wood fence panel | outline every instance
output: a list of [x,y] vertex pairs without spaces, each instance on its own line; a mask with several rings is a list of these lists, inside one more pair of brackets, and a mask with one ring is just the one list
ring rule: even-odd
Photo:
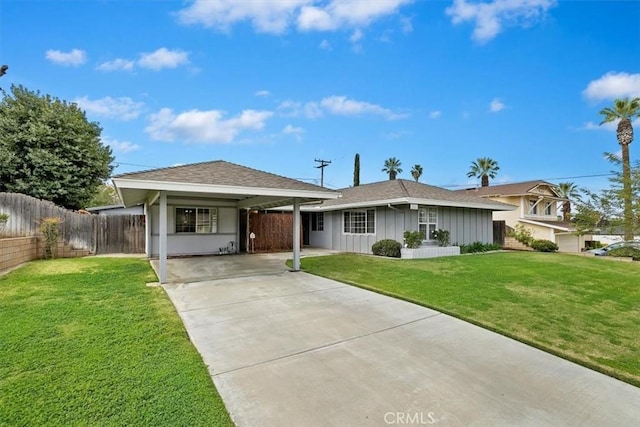
[[493,221],[493,243],[504,247],[505,242],[505,238],[507,233],[506,226],[506,221]]
[[0,234],[3,237],[18,237],[35,236],[40,234],[39,227],[42,219],[46,217],[60,217],[59,233],[60,239],[66,245],[73,249],[80,249],[102,254],[109,253],[144,253],[145,247],[145,222],[144,215],[99,215],[83,214],[57,206],[53,203],[22,194],[0,192],[0,213],[9,213],[9,219]]

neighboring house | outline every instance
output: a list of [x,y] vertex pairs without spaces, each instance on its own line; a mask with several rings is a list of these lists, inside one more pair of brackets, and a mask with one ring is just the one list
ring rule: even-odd
[[585,248],[585,240],[591,240],[591,236],[579,236],[573,223],[562,221],[562,217],[558,215],[558,211],[565,199],[559,195],[554,184],[540,180],[475,188],[456,191],[461,194],[473,195],[490,200],[510,204],[516,206],[516,211],[493,212],[493,221],[504,221],[508,227],[514,228],[518,225],[524,226],[531,231],[534,238],[549,240],[558,244],[560,252],[579,252]]
[[160,282],[167,280],[166,261],[169,255],[215,254],[220,252],[220,248],[230,248],[235,253],[238,249],[238,242],[247,236],[247,228],[241,226],[241,215],[245,216],[252,210],[276,208],[282,206],[293,206],[293,269],[299,269],[300,249],[300,206],[306,203],[338,198],[338,192],[307,183],[223,161],[213,161],[125,174],[113,177],[113,183],[125,207],[142,204],[146,218],[146,255],[159,257]]
[[85,209],[87,211],[93,214],[104,215],[141,215],[144,213],[144,209],[143,205],[141,205],[126,207],[121,204],[119,205],[111,205],[90,207]]
[[420,230],[426,237],[425,244],[437,244],[432,234],[435,229],[447,229],[450,233],[451,244],[469,244],[474,242],[493,243],[492,212],[512,211],[514,206],[409,180],[397,179],[340,189],[341,198],[326,200],[321,204],[303,206],[304,244],[347,252],[370,253],[372,245],[379,240],[390,239],[402,242],[404,231]]

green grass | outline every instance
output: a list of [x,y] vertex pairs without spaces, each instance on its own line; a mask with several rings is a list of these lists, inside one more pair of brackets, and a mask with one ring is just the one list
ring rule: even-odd
[[162,289],[157,287],[146,287],[145,283],[157,280],[147,261],[138,259],[98,258],[85,258],[33,262],[0,278],[0,425],[101,425],[137,425],[216,426],[233,425],[200,357],[190,341],[176,312]]
[[508,252],[496,253],[418,260],[397,260],[350,254],[303,258],[302,267],[305,271],[400,298],[447,313],[597,370],[640,387],[640,264],[563,254]]

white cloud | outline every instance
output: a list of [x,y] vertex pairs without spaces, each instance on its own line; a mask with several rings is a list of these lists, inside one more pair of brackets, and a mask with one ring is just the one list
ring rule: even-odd
[[556,5],[556,0],[494,0],[482,3],[476,2],[472,3],[467,0],[454,0],[453,5],[447,8],[445,12],[452,20],[453,25],[470,21],[476,24],[472,35],[473,39],[479,42],[486,42],[494,38],[507,26],[520,26],[525,27],[542,18],[550,8]]
[[147,68],[156,71],[158,71],[164,68],[175,68],[181,65],[189,63],[188,53],[181,50],[172,50],[162,47],[151,53],[142,53],[137,63],[138,67]]
[[[618,123],[617,121],[605,123],[601,125],[592,121],[587,121],[582,127],[576,130],[601,130],[613,132],[616,132]],[[632,121],[632,126],[635,128],[640,127],[640,118],[637,118]]]
[[295,101],[289,100],[281,102],[277,109],[281,116],[290,117],[298,117],[302,116],[307,118],[314,119],[323,116],[323,112],[318,103],[314,102],[303,103]]
[[612,100],[617,98],[632,97],[640,97],[640,73],[632,74],[622,72],[618,73],[612,72],[608,72],[598,79],[591,81],[583,92],[583,96],[592,100]]
[[134,67],[135,63],[134,61],[119,58],[114,60],[105,62],[100,64],[96,67],[97,70],[102,71],[108,72],[113,71],[132,71]]
[[270,96],[270,92],[267,90],[260,90],[256,92],[255,93],[254,95],[258,97],[266,97]]
[[302,140],[302,134],[306,131],[301,127],[294,127],[293,125],[289,124],[285,126],[285,128],[281,132],[288,135],[292,135],[296,138],[297,142]]
[[140,114],[144,106],[143,103],[133,101],[131,98],[127,97],[116,98],[106,97],[100,99],[92,100],[85,96],[85,97],[76,98],[74,101],[80,108],[91,114],[99,116],[127,121],[137,118]]
[[402,27],[402,32],[405,33],[409,33],[413,31],[412,17],[401,17],[400,19]]
[[323,50],[330,51],[333,49],[332,46],[328,40],[324,39],[320,42],[320,43],[318,47]]
[[103,143],[109,146],[116,152],[122,153],[126,153],[136,151],[142,148],[140,145],[132,143],[128,141],[120,141],[113,139],[108,138],[103,136],[102,141]]
[[244,110],[240,115],[224,120],[225,112],[216,110],[201,111],[197,110],[191,110],[177,114],[168,108],[164,108],[149,117],[150,123],[145,129],[152,139],[166,141],[182,140],[186,142],[231,143],[240,132],[247,130],[259,130],[263,128],[267,119],[274,114],[268,111]]
[[379,115],[389,120],[394,120],[406,117],[406,115],[396,113],[379,105],[361,101],[350,99],[344,96],[331,96],[323,99],[320,104],[325,111],[335,115],[352,116],[356,116],[368,114],[375,115]]
[[223,31],[229,31],[234,24],[246,21],[250,22],[256,31],[266,33],[281,34],[294,24],[299,31],[333,31],[338,29],[363,27],[385,16],[396,14],[401,6],[414,2],[414,0],[300,0],[257,0],[247,1],[225,0],[194,0],[191,4],[177,13],[179,20],[186,24],[197,24]]
[[309,102],[305,103],[289,100],[282,102],[277,108],[280,115],[286,117],[304,117],[312,119],[322,117],[325,113],[334,115],[347,116],[378,115],[383,117],[388,120],[394,120],[406,118],[406,114],[397,113],[390,110],[379,105],[347,98],[344,96],[331,96],[323,98],[320,102]]
[[436,119],[441,117],[441,111],[437,110],[436,110],[429,112],[428,117],[431,119]]
[[363,37],[364,36],[362,31],[360,29],[356,29],[352,34],[349,39],[351,43],[358,43]]
[[494,98],[490,103],[489,107],[489,111],[494,113],[502,110],[507,107],[506,106],[505,104],[501,102],[498,98]]
[[87,59],[86,52],[82,50],[77,49],[73,49],[69,52],[63,52],[59,50],[48,50],[46,53],[46,59],[52,62],[60,65],[71,66],[76,67],[85,63]]

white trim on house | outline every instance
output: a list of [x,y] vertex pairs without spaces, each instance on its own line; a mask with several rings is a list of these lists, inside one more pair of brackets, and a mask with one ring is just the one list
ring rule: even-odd
[[422,205],[446,207],[474,208],[479,209],[499,210],[510,211],[516,208],[510,205],[500,206],[494,203],[488,204],[477,203],[464,201],[454,201],[430,199],[424,199],[405,197],[406,198],[386,199],[335,205],[328,206],[318,205],[307,205],[301,209],[306,212],[321,211],[347,210],[368,207],[385,207],[389,205]]
[[559,230],[564,232],[568,232],[572,231],[569,228],[557,225],[553,225],[528,219],[520,218],[519,221],[522,222],[534,225],[541,227],[550,228],[555,230]]

